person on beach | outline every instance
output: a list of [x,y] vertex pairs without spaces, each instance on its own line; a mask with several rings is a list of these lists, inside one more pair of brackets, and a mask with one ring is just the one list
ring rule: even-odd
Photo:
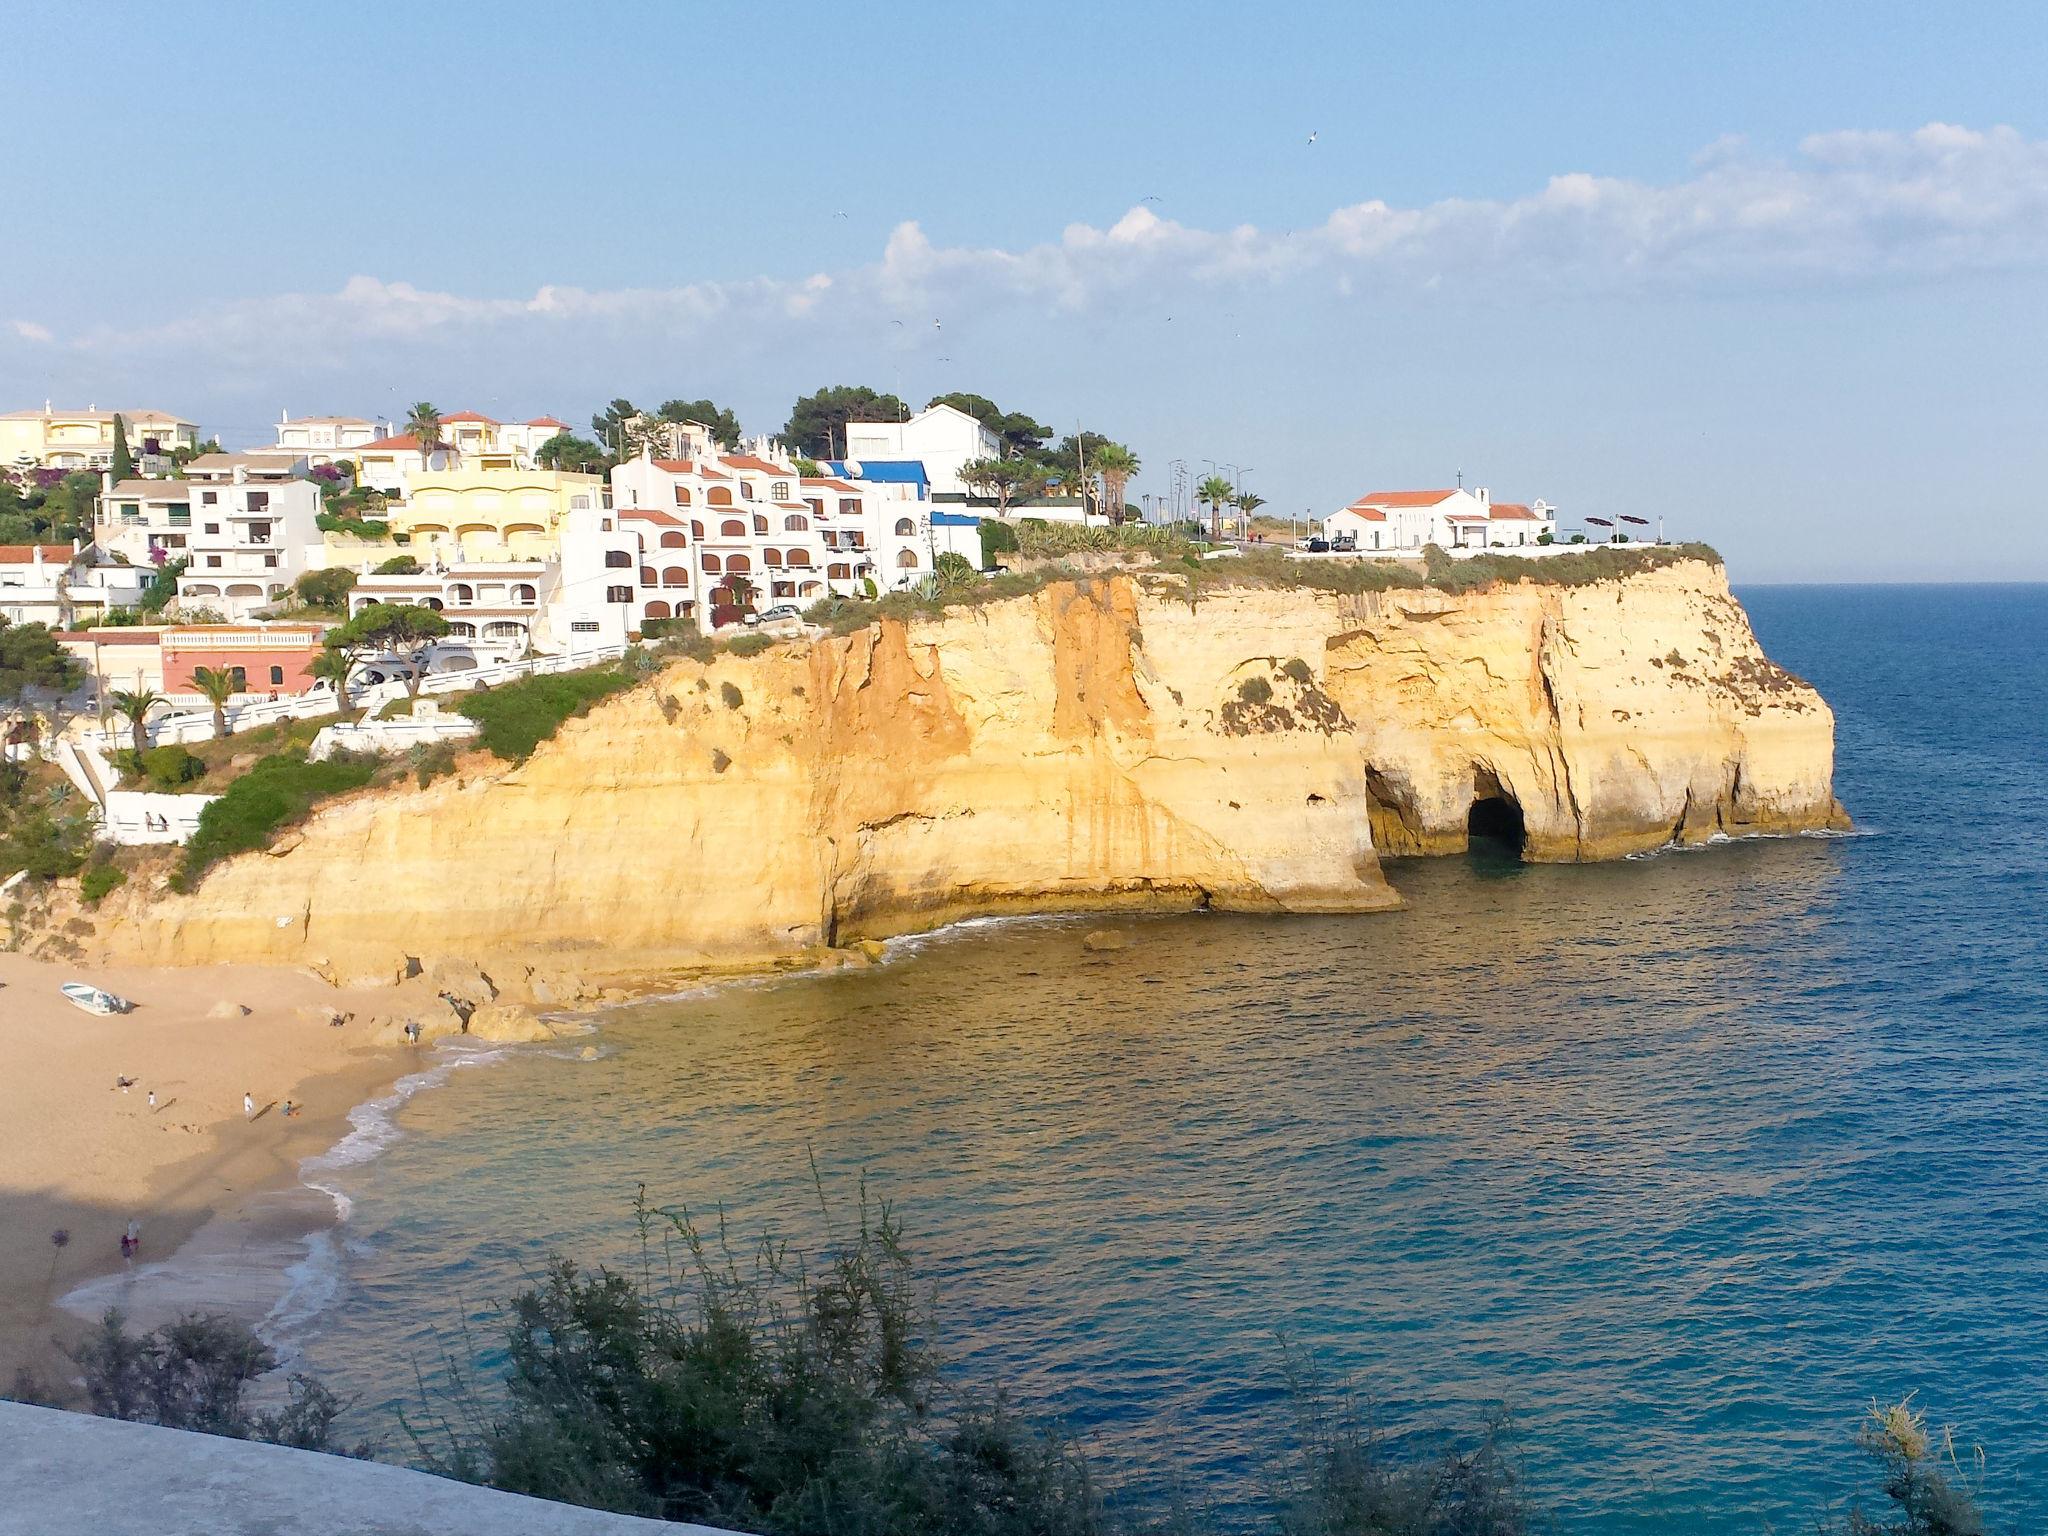
[[253,1097],[251,1094],[245,1091],[244,1098],[244,1103],[245,1117],[253,1117],[255,1107]]
[[154,1090],[150,1090],[147,1095],[147,1107],[153,1114],[157,1107],[157,1097]]
[[284,1103],[282,1113],[287,1118],[297,1117],[301,1109],[289,1097]]

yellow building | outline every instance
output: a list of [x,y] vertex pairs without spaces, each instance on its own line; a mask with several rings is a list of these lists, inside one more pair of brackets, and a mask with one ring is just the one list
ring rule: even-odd
[[[114,411],[54,411],[47,402],[43,409],[0,414],[0,467],[23,469],[37,467],[95,471],[112,465]],[[120,412],[131,452],[137,461],[165,459],[180,447],[197,448],[199,437],[197,425],[159,411]]]
[[544,560],[558,557],[561,522],[569,512],[602,508],[605,482],[600,476],[541,470],[463,468],[433,471],[409,477],[407,502],[390,507],[388,518],[393,531],[409,534],[414,553],[438,552],[444,561]]

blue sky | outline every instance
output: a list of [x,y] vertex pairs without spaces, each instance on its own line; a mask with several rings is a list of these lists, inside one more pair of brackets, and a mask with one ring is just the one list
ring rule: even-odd
[[277,411],[394,414],[410,400],[582,422],[604,399],[712,395],[772,431],[795,395],[823,383],[867,382],[910,399],[970,388],[1069,430],[1078,420],[1132,444],[1155,490],[1170,459],[1234,461],[1276,512],[1326,511],[1369,489],[1468,481],[1580,515],[1649,514],[1722,547],[1737,579],[2048,579],[2048,533],[2029,503],[2046,470],[2048,301],[2048,24],[2037,6],[1876,4],[1468,4],[974,8],[648,5],[362,9],[210,5],[176,21],[150,6],[33,7],[9,22],[17,61],[0,114],[13,206],[38,214],[0,248],[0,377],[7,403],[142,404],[193,415],[234,446],[264,438]]

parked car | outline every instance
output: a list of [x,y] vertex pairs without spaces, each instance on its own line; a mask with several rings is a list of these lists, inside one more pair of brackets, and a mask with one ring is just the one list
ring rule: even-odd
[[771,622],[800,619],[800,610],[793,604],[778,604],[763,611],[760,616],[763,622]]
[[1306,544],[1307,552],[1318,553],[1328,552],[1330,548],[1329,541],[1321,537],[1311,537]]

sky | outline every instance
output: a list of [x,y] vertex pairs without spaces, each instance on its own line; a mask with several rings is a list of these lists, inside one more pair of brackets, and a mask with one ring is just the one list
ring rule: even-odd
[[0,159],[16,220],[0,251],[0,404],[170,409],[238,447],[270,441],[278,413],[402,416],[409,402],[582,423],[608,399],[714,398],[771,433],[800,393],[861,382],[919,404],[952,389],[1125,441],[1143,461],[1133,496],[1226,464],[1279,515],[1322,515],[1371,490],[1467,484],[1558,505],[1563,521],[1636,514],[1722,549],[1735,581],[2048,580],[2048,523],[2031,502],[2048,475],[2048,13],[2037,3],[1666,3],[1662,0],[1032,7],[619,4],[400,8],[124,5],[11,7],[11,80],[0,100]]

